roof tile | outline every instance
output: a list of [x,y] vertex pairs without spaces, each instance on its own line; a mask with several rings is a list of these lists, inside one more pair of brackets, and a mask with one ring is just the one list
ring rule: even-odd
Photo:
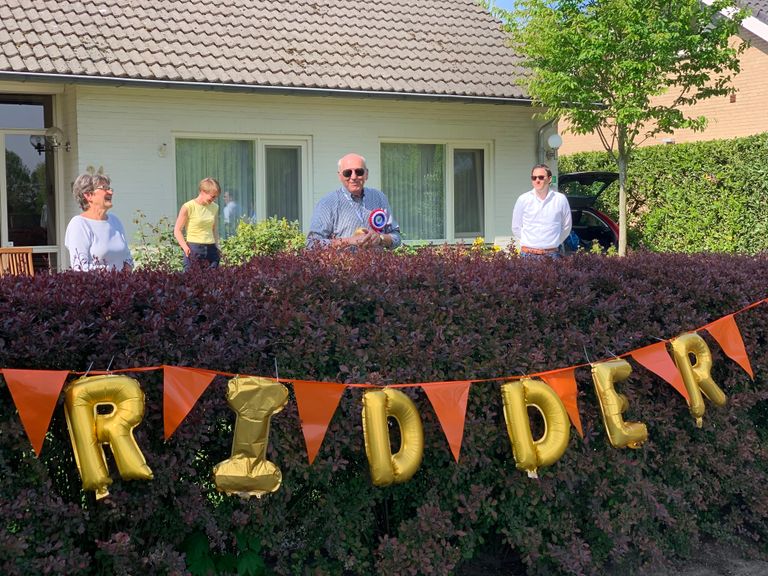
[[[516,81],[522,73],[520,58],[509,49],[499,23],[473,0],[295,0],[289,3],[277,0],[148,0],[4,0],[0,10],[0,77],[3,71],[25,71],[52,74],[90,74],[94,76],[201,83],[225,83],[246,86],[305,87],[383,92],[460,95],[476,97],[520,98],[525,96]],[[351,18],[358,33],[352,36],[345,32]],[[758,5],[768,0],[743,0]]]

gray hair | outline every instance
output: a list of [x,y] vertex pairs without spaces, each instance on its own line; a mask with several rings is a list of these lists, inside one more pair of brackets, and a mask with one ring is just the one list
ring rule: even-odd
[[104,187],[110,187],[111,181],[107,175],[103,174],[99,174],[83,173],[75,180],[72,186],[72,194],[82,210],[84,211],[88,209],[89,205],[86,195],[93,193],[97,188]]
[[341,171],[341,165],[343,160],[349,156],[354,156],[359,157],[362,161],[363,165],[366,169],[367,171],[367,163],[366,158],[358,154],[350,153],[344,156],[338,160],[337,165],[337,170]]

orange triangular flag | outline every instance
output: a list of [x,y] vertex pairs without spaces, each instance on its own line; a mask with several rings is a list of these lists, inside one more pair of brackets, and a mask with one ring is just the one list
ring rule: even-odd
[[164,436],[166,440],[172,435],[216,376],[218,372],[195,368],[163,366],[164,376],[163,406],[164,422]]
[[469,389],[471,381],[463,381],[459,382],[435,382],[421,385],[431,403],[445,434],[456,462],[458,463],[462,443]]
[[41,453],[44,437],[47,431],[59,396],[69,371],[24,370],[18,369],[2,369],[2,373],[10,391],[24,428],[37,456]]
[[726,355],[739,364],[748,374],[753,381],[754,375],[744,344],[743,339],[735,320],[734,315],[730,314],[704,327],[709,332],[722,348]]
[[539,376],[558,394],[564,405],[572,423],[576,428],[580,436],[583,438],[583,431],[578,409],[577,400],[578,391],[575,376],[575,368],[571,367],[563,370],[541,374]]
[[319,450],[330,423],[346,387],[344,384],[307,381],[294,381],[292,382],[309,461],[312,464]]
[[674,362],[667,351],[666,342],[660,342],[632,351],[631,355],[636,361],[646,368],[659,376],[671,385],[690,403],[690,398],[683,382],[682,377]]

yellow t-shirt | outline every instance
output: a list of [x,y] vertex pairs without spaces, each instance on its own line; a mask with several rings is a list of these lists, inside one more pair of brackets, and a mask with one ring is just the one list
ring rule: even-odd
[[215,244],[215,239],[213,232],[213,227],[217,217],[219,208],[217,204],[213,203],[206,205],[199,204],[194,199],[183,204],[187,211],[188,217],[186,228],[186,241],[189,242],[203,244]]

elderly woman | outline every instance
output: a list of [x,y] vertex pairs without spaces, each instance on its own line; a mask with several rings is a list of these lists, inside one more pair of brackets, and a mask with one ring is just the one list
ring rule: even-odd
[[124,227],[116,216],[107,212],[113,205],[113,191],[109,177],[105,175],[84,173],[77,177],[73,185],[73,195],[84,212],[72,218],[66,229],[65,244],[69,251],[72,269],[80,271],[101,270],[132,270],[134,262],[126,240]]

